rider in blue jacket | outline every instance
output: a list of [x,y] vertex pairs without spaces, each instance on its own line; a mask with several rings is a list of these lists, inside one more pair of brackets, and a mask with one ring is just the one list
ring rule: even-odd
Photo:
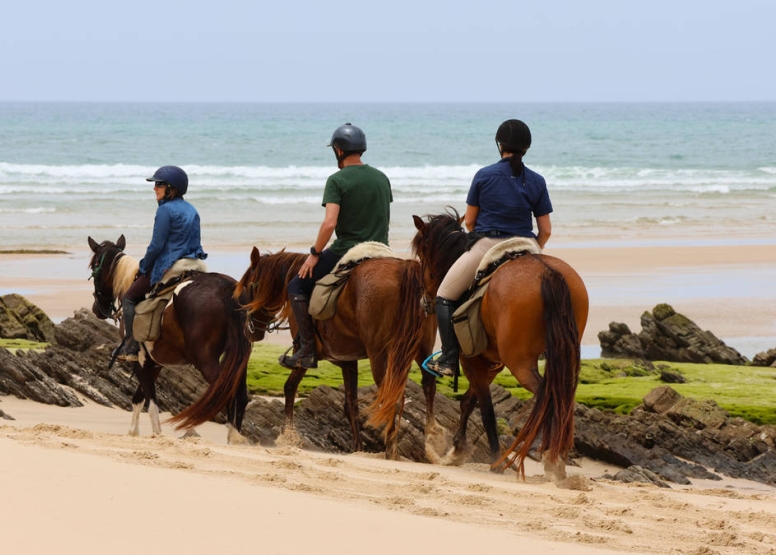
[[208,258],[201,245],[200,218],[197,209],[183,198],[188,188],[188,177],[184,170],[176,166],[162,166],[146,181],[153,182],[158,206],[156,213],[151,241],[144,256],[140,262],[138,275],[127,291],[122,301],[123,318],[126,336],[123,350],[117,357],[122,360],[133,361],[138,359],[139,346],[132,337],[132,333],[136,304],[144,299],[153,286],[160,282],[166,282],[181,273],[181,269],[174,266],[180,261],[189,260],[197,263],[186,265],[188,269],[205,270],[204,263],[199,262]]

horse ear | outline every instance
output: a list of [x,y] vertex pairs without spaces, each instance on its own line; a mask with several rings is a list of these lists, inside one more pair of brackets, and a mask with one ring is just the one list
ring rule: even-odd
[[260,258],[260,254],[258,248],[254,246],[251,252],[250,259],[251,257],[251,264],[254,265],[258,262]]
[[414,224],[417,230],[421,232],[425,230],[426,226],[425,222],[418,216],[413,214],[413,218]]
[[89,236],[88,239],[88,243],[92,251],[96,253],[97,252],[99,248],[99,244],[95,241]]
[[119,249],[123,251],[126,245],[125,235],[124,237],[123,233],[118,239],[116,243],[116,245]]

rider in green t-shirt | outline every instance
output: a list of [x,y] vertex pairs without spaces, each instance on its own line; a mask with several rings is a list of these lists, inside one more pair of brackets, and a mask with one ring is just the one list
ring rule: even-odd
[[[361,157],[366,150],[366,138],[363,131],[349,122],[335,129],[329,145],[333,150],[337,160],[339,171],[331,175],[326,182],[322,203],[325,208],[325,216],[309,254],[297,275],[289,282],[288,293],[292,311],[298,326],[298,333],[294,339],[293,354],[286,353],[279,358],[280,365],[290,368],[317,368],[317,358],[312,320],[308,313],[310,296],[317,280],[329,273],[340,259],[352,247],[365,241],[377,241],[387,245],[390,215],[390,204],[393,199],[389,180],[382,172],[362,162]],[[329,248],[325,248],[334,233],[337,237]]]

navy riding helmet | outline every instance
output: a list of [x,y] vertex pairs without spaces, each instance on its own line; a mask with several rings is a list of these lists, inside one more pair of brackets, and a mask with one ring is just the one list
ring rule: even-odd
[[188,177],[185,171],[179,167],[172,165],[166,165],[168,166],[163,166],[156,170],[152,177],[147,178],[146,181],[153,182],[162,182],[177,190],[180,197],[187,192],[188,186]]

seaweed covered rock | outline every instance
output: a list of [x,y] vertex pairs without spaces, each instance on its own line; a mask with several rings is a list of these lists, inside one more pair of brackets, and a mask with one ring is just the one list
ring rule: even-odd
[[652,312],[646,311],[641,316],[642,331],[638,334],[632,333],[627,325],[615,322],[609,323],[609,329],[598,334],[603,357],[614,358],[638,358],[679,362],[743,365],[749,361],[736,350],[728,346],[711,332],[702,330],[690,319],[674,310],[670,305],[660,304],[655,306]]
[[0,338],[9,339],[22,339],[41,342],[51,342],[54,338],[54,324],[46,314],[38,307],[30,302],[23,296],[13,293],[0,296]]

